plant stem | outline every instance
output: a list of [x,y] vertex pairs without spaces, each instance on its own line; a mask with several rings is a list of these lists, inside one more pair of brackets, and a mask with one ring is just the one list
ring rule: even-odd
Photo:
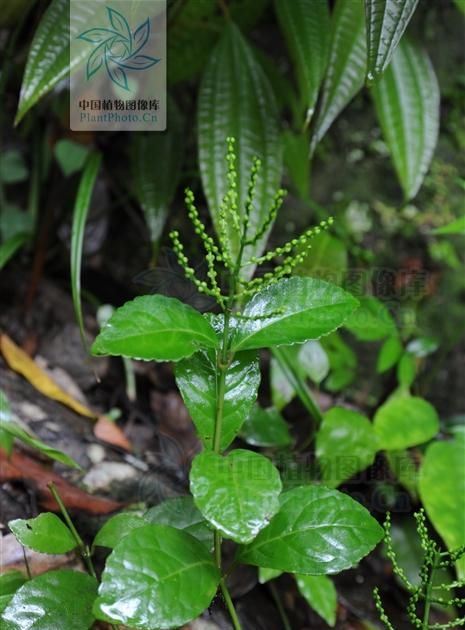
[[293,630],[286,612],[280,598],[275,585],[273,582],[269,582],[268,585],[269,589],[274,600],[282,621],[284,630]]
[[423,618],[422,625],[422,630],[428,630],[429,626],[429,618],[432,601],[431,597],[432,593],[433,580],[439,554],[436,552],[434,553],[431,569],[425,591],[425,605]]
[[88,571],[92,577],[96,578],[95,570],[92,562],[90,550],[89,549],[80,536],[74,525],[68,512],[58,492],[54,483],[50,481],[48,487],[52,495],[59,507],[64,519],[77,543],[81,555],[87,567]]

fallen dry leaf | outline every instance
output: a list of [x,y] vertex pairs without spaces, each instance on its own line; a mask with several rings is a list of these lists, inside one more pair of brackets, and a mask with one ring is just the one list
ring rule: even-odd
[[98,419],[94,427],[94,433],[95,437],[105,442],[121,448],[129,452],[132,450],[131,444],[122,431],[116,424],[103,415],[98,417]]

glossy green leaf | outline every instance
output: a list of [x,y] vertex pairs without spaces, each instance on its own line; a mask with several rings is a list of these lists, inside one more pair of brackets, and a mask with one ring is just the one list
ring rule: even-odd
[[307,125],[312,118],[321,82],[323,78],[327,63],[329,48],[330,18],[328,0],[294,0],[290,2],[286,0],[275,0],[274,4],[279,23],[282,30],[293,61],[299,86],[300,98],[304,112],[304,119]]
[[403,38],[394,55],[391,63],[379,81],[373,86],[372,91],[377,115],[397,173],[406,200],[412,199],[417,193],[428,169],[436,146],[439,124],[439,88],[434,71],[427,53],[415,44]]
[[132,141],[131,161],[135,195],[143,211],[152,243],[158,243],[168,215],[168,210],[175,193],[181,170],[183,154],[183,124],[175,103],[170,102],[168,114],[169,118],[166,131],[154,133],[141,133],[133,134]]
[[337,0],[331,21],[331,40],[329,58],[318,113],[316,117],[310,147],[312,153],[335,119],[363,86],[366,72],[366,52],[365,19],[362,0]]
[[46,94],[52,90],[60,81],[68,77],[70,71],[76,68],[83,60],[85,55],[70,58],[70,38],[76,36],[84,23],[91,21],[95,10],[90,3],[83,3],[82,6],[74,9],[71,24],[70,17],[69,0],[53,0],[44,13],[34,36],[29,51],[21,88],[20,99],[16,116],[15,124],[19,123],[27,112]]
[[397,450],[411,447],[426,442],[435,436],[439,430],[439,421],[437,413],[434,407],[424,399],[407,395],[402,395],[390,399],[379,408],[374,417],[374,427],[379,443],[379,448],[387,450]]
[[71,239],[70,263],[71,275],[71,284],[73,304],[76,318],[78,322],[82,340],[85,348],[86,346],[84,324],[81,301],[81,267],[85,227],[95,184],[101,163],[101,155],[98,153],[93,153],[88,156],[80,182],[74,206]]
[[460,217],[445,225],[440,227],[433,230],[433,234],[438,235],[451,235],[456,234],[465,235],[465,215]]
[[159,504],[149,509],[144,515],[144,519],[151,523],[171,526],[185,531],[211,549],[213,545],[213,532],[196,506],[191,496],[182,496],[165,500]]
[[316,438],[316,453],[321,471],[324,485],[335,487],[371,465],[374,461],[377,449],[377,439],[372,425],[367,418],[357,412],[340,407],[334,407],[324,414],[323,421]]
[[109,518],[97,533],[93,542],[93,546],[100,546],[112,549],[120,542],[120,540],[134,530],[147,525],[147,520],[143,517],[137,514],[129,512],[124,512],[116,515]]
[[65,138],[60,140],[55,144],[54,149],[55,157],[59,164],[62,171],[65,176],[70,176],[80,171],[84,166],[89,153],[89,148],[86,146]]
[[258,579],[260,584],[264,584],[269,581],[278,577],[283,573],[279,570],[265,568],[263,567],[259,567],[258,572]]
[[[199,435],[206,449],[212,449],[214,431],[217,409],[217,374],[216,361],[213,353],[201,352],[188,359],[181,361],[176,367],[176,382]],[[245,352],[236,355],[228,369],[226,375],[221,442],[221,449],[227,448],[236,436],[247,417],[256,398],[260,379],[260,372],[258,359],[255,352]]]
[[256,538],[252,543],[239,549],[237,558],[242,562],[289,572],[316,575],[336,573],[353,566],[373,549],[383,536],[383,529],[364,507],[343,493],[315,485],[308,485],[295,488],[284,493],[281,497],[281,508],[268,526]]
[[331,579],[324,575],[303,575],[297,574],[295,577],[300,592],[309,604],[326,622],[331,627],[335,626],[337,603],[337,594],[334,584]]
[[9,522],[8,526],[20,544],[37,552],[51,554],[61,554],[69,552],[78,545],[70,530],[59,517],[52,513],[43,513],[35,518],[27,519],[17,519]]
[[33,578],[18,589],[0,618],[2,630],[48,630],[62,628],[68,630],[86,630],[92,626],[94,619],[92,612],[92,606],[97,590],[97,583],[95,579],[87,574],[68,570],[60,570],[48,572]]
[[397,335],[392,335],[386,339],[381,348],[377,360],[377,373],[383,373],[392,368],[398,361],[403,351],[402,343]]
[[398,44],[418,4],[418,0],[365,0],[367,51],[367,78],[368,82],[374,81],[385,71]]
[[11,570],[4,573],[0,574],[0,613],[2,613],[11,600],[14,594],[26,581],[26,577],[20,572],[16,570]]
[[237,449],[225,456],[207,451],[197,455],[193,461],[190,476],[190,487],[195,503],[208,522],[221,532],[224,537],[239,542],[249,542],[266,526],[279,508],[279,497],[282,487],[279,473],[268,458],[251,451]]
[[220,577],[212,556],[205,546],[186,532],[165,525],[146,525],[131,532],[120,541],[108,558],[94,609],[97,617],[145,630],[172,628],[181,626],[201,614],[209,605],[217,589]]
[[[269,213],[273,198],[280,183],[282,166],[282,146],[277,121],[277,112],[274,94],[266,76],[252,49],[234,24],[230,23],[225,28],[224,32],[207,65],[200,89],[198,111],[198,133],[200,169],[203,185],[215,228],[219,228],[219,209],[227,188],[226,137],[231,136],[236,138],[236,146],[238,179],[237,186],[239,211],[243,212],[248,186],[252,161],[255,156],[259,157],[262,164],[253,206],[250,217],[251,233],[254,227],[261,226]],[[256,245],[245,247],[244,260],[262,252],[268,236],[268,231]],[[228,237],[230,251],[234,260],[239,250],[239,237],[231,225]],[[251,265],[243,269],[245,275],[249,276],[254,272]]]
[[326,353],[322,345],[317,341],[308,341],[299,348],[297,359],[302,370],[311,380],[318,384],[320,384],[327,376],[330,368],[328,355]]
[[326,280],[338,285],[341,285],[346,273],[348,261],[348,255],[346,246],[341,240],[323,231],[312,239],[312,246],[302,263],[296,267],[296,275],[318,277]]
[[97,355],[107,354],[112,355],[120,355],[135,359],[165,361],[174,361],[190,356],[203,347],[215,348],[218,342],[215,332],[207,320],[198,311],[174,298],[158,295],[147,295],[138,297],[117,309],[102,329],[92,347],[92,352]]
[[396,325],[387,307],[379,300],[372,296],[365,296],[360,298],[360,306],[354,314],[345,322],[345,326],[361,341],[372,341],[379,340],[397,333]]
[[[464,473],[465,451],[465,434],[458,434],[454,440],[433,443],[428,448],[422,462],[419,479],[419,487],[421,499],[429,517],[434,526],[450,550],[456,549],[465,544],[465,477]],[[465,579],[465,556],[457,561],[457,570],[460,579]]]
[[331,332],[340,326],[358,306],[357,300],[340,288],[324,281],[310,278],[293,277],[288,279],[281,280],[257,293],[243,308],[243,318],[235,320],[236,329],[231,345],[233,351],[292,344],[318,338]]
[[0,245],[0,271],[22,246],[30,240],[31,236],[29,233],[18,233],[7,240]]
[[242,429],[242,435],[246,442],[254,446],[267,447],[282,447],[287,446],[293,442],[290,434],[288,425],[277,409],[273,407],[265,409],[256,405],[245,422]]

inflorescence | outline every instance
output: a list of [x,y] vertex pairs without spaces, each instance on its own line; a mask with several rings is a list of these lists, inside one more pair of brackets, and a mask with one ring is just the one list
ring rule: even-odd
[[[417,523],[417,530],[423,552],[423,560],[419,573],[419,580],[418,584],[412,584],[399,564],[393,546],[390,515],[388,513],[384,524],[385,536],[386,554],[391,561],[394,573],[399,577],[410,595],[407,607],[407,614],[412,627],[422,630],[446,630],[465,626],[465,616],[443,623],[429,623],[430,607],[434,604],[444,607],[461,607],[465,605],[465,597],[441,597],[438,593],[450,592],[454,589],[465,586],[464,580],[441,584],[437,584],[434,578],[437,570],[441,568],[453,568],[457,560],[465,555],[465,546],[453,551],[441,551],[438,545],[428,534],[424,510],[422,509],[414,515]],[[385,610],[379,592],[379,588],[374,588],[374,600],[380,619],[389,630],[395,630]],[[423,601],[423,609],[422,618],[418,616],[419,603]]]
[[[170,235],[174,251],[186,277],[196,285],[198,291],[214,298],[223,310],[232,304],[251,296],[257,291],[292,273],[295,268],[303,262],[311,246],[311,239],[334,223],[331,217],[279,247],[260,256],[250,255],[246,252],[259,249],[272,226],[286,194],[285,190],[279,189],[274,196],[269,213],[261,225],[252,226],[253,210],[261,164],[258,158],[253,159],[248,185],[246,198],[242,208],[239,207],[235,144],[235,139],[230,137],[227,141],[227,189],[218,211],[217,232],[217,242],[208,234],[195,205],[194,193],[188,187],[185,191],[185,201],[189,217],[196,233],[202,241],[206,254],[206,260],[208,268],[206,281],[198,278],[185,253],[178,231],[172,231]],[[274,259],[279,259],[274,269],[250,280],[245,279],[245,269],[271,263]],[[229,283],[226,293],[222,291],[219,268],[228,275]],[[230,237],[235,237],[239,242],[238,252],[233,254]]]

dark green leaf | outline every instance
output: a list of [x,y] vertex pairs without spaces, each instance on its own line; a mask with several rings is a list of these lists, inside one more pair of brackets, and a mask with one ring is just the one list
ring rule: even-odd
[[329,49],[330,18],[328,0],[294,0],[290,2],[286,0],[275,0],[275,10],[293,60],[299,86],[301,103],[304,109],[304,119],[307,125],[313,115],[320,86],[326,67]]
[[101,546],[113,549],[120,541],[124,537],[135,529],[147,525],[147,520],[143,517],[137,514],[129,512],[117,514],[108,519],[98,532],[94,539],[93,546]]
[[[216,361],[213,353],[201,352],[188,359],[181,361],[176,367],[176,381],[202,442],[208,450],[212,448],[214,431],[217,409],[217,372]],[[226,377],[221,438],[221,449],[227,448],[235,438],[248,415],[252,406],[256,399],[260,378],[259,362],[255,352],[244,352],[236,355],[227,370]]]
[[310,190],[310,169],[308,159],[308,134],[304,133],[298,134],[289,131],[285,131],[282,135],[284,150],[284,161],[288,174],[294,185],[301,199],[306,200],[309,198]]
[[437,413],[433,406],[424,399],[407,395],[400,395],[390,399],[379,408],[374,418],[374,427],[379,443],[379,448],[387,450],[398,450],[424,443],[434,437],[439,429],[439,421]]
[[300,343],[312,339],[316,339],[331,332],[340,326],[358,306],[358,301],[348,293],[336,286],[317,279],[295,277],[281,280],[257,293],[246,305],[243,311],[244,319],[236,319],[236,330],[232,340],[232,350],[240,350]]
[[374,297],[370,296],[360,297],[360,308],[345,322],[345,326],[361,341],[373,341],[383,339],[388,336],[392,336],[397,332],[395,323],[388,309],[381,301]]
[[295,576],[299,590],[308,603],[326,622],[331,627],[335,626],[337,603],[337,595],[335,587],[331,579],[324,575],[301,575],[297,574]]
[[437,80],[429,58],[425,51],[403,37],[394,55],[391,63],[381,78],[373,87],[372,92],[379,121],[393,161],[406,200],[412,199],[417,193],[428,169],[436,146],[439,124],[439,90]]
[[7,240],[0,245],[0,270],[5,266],[10,259],[14,256],[18,249],[30,240],[31,236],[29,233],[18,233]]
[[202,515],[195,505],[192,497],[188,496],[183,496],[166,500],[158,505],[151,508],[144,514],[144,519],[151,523],[171,526],[184,531],[188,533],[211,549],[213,545],[213,531],[210,529]]
[[374,461],[377,448],[377,439],[371,423],[362,415],[354,411],[339,407],[334,407],[324,415],[322,424],[316,438],[316,453],[322,474],[323,483],[330,487],[335,487],[344,481],[350,478],[356,473],[370,466]]
[[398,44],[418,4],[418,0],[369,0],[365,0],[367,48],[368,53],[367,72],[367,82],[375,81],[379,75],[385,71]]
[[133,531],[121,540],[110,555],[107,561],[94,610],[99,619],[112,620],[122,624],[147,630],[179,627],[201,614],[209,605],[217,589],[220,577],[212,556],[203,544],[187,533],[171,527],[160,525],[147,525]]
[[43,513],[35,518],[25,520],[21,519],[17,519],[9,522],[8,526],[20,544],[37,552],[51,554],[61,554],[69,552],[78,545],[70,530],[59,517],[52,513]]
[[197,455],[193,461],[190,476],[190,488],[197,506],[207,520],[227,538],[240,542],[250,542],[269,522],[279,508],[279,495],[282,488],[279,472],[266,457],[250,451],[237,449],[225,456],[207,451]]
[[377,361],[377,373],[383,373],[393,367],[399,359],[403,350],[402,343],[397,335],[392,335],[386,339],[380,350]]
[[50,571],[32,579],[18,589],[1,616],[2,630],[49,630],[53,629],[80,630],[87,630],[92,626],[94,619],[92,612],[92,606],[97,590],[97,582],[94,578],[84,573],[68,570]]
[[[219,209],[228,185],[225,141],[228,136],[236,137],[238,180],[238,208],[242,213],[247,193],[251,166],[254,156],[259,157],[262,164],[252,211],[250,216],[251,234],[254,227],[261,226],[269,213],[276,190],[280,182],[282,166],[282,150],[274,95],[267,78],[253,51],[234,24],[230,23],[226,27],[220,41],[211,56],[204,75],[199,94],[198,123],[199,160],[203,185],[215,227],[219,228]],[[268,231],[257,245],[245,247],[244,260],[262,252],[268,235]],[[228,237],[232,258],[236,259],[239,248],[239,236],[234,229],[230,229]],[[246,275],[253,274],[253,266],[244,267]]]
[[71,285],[73,302],[75,315],[79,325],[81,336],[84,346],[86,346],[84,325],[81,302],[81,267],[83,246],[85,227],[95,184],[101,163],[101,156],[97,153],[93,153],[88,156],[81,179],[74,206],[71,239],[71,257],[70,261],[71,273]]
[[238,558],[241,562],[277,569],[288,572],[316,575],[337,573],[354,565],[362,558],[370,552],[383,536],[383,530],[365,508],[345,494],[319,486],[308,485],[289,490],[282,495],[280,509],[269,525],[262,531],[252,543],[239,549]]
[[[445,542],[449,550],[453,550],[465,544],[465,477],[464,473],[465,451],[465,434],[458,434],[453,441],[435,442],[428,447],[420,469],[419,486],[421,499],[429,517],[434,526]],[[459,579],[465,579],[465,557],[463,556],[457,561],[457,568]]]
[[26,581],[26,577],[20,572],[15,570],[11,570],[0,575],[0,613],[2,613],[11,600],[14,594]]
[[13,150],[9,151],[4,151],[0,159],[0,182],[7,184],[14,184],[27,180],[29,173],[23,157],[19,151]]
[[290,434],[288,425],[281,415],[278,410],[272,407],[266,409],[262,408],[257,405],[251,412],[243,426],[242,431],[242,435],[247,443],[255,446],[268,447],[282,447],[287,446],[293,442]]
[[170,298],[162,295],[147,295],[138,297],[117,309],[97,337],[92,347],[92,352],[97,355],[105,354],[120,355],[136,359],[163,361],[174,361],[190,356],[202,347],[216,348],[218,342],[215,332],[207,320],[198,311],[174,298]]
[[56,144],[54,148],[54,153],[62,171],[65,176],[69,176],[81,170],[85,163],[89,152],[89,148],[83,145],[67,139],[61,139]]
[[296,275],[318,277],[332,282],[337,285],[341,285],[347,271],[348,258],[347,249],[344,243],[339,239],[327,233],[323,232],[312,239],[312,246],[302,263],[296,267]]
[[337,0],[332,18],[330,51],[325,80],[323,86],[321,100],[313,131],[310,148],[312,152],[338,115],[352,99],[363,86],[366,72],[366,53],[365,20],[363,5],[360,0]]

